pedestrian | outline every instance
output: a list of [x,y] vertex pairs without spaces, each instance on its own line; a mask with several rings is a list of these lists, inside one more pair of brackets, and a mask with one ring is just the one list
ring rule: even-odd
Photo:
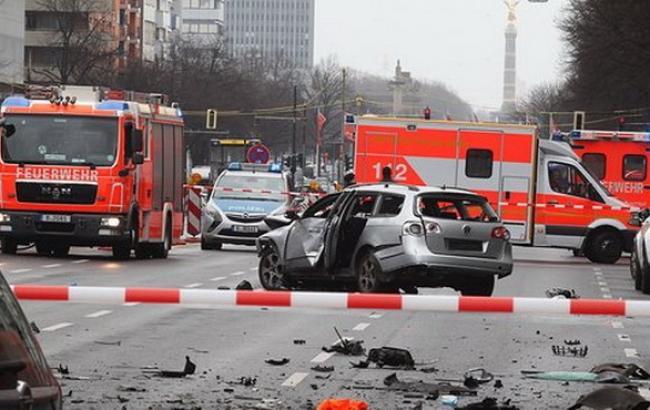
[[356,179],[355,174],[351,171],[347,173],[346,173],[344,177],[344,187],[346,187],[357,184],[356,183]]
[[382,170],[382,178],[381,182],[393,182],[392,175],[392,170],[390,166],[385,166]]

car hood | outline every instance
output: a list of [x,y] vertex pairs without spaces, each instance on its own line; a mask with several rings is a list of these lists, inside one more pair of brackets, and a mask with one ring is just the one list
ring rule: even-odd
[[267,215],[283,207],[285,203],[278,201],[273,201],[249,199],[213,199],[213,204],[223,212],[226,213],[240,213],[263,214]]

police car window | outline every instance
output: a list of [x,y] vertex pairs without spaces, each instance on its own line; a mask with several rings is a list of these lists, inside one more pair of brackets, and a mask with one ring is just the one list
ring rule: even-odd
[[606,173],[606,158],[604,154],[596,153],[587,153],[582,156],[582,162],[586,169],[591,172],[594,177],[600,180],[604,180]]
[[402,209],[404,202],[404,197],[400,195],[391,195],[387,194],[382,196],[381,202],[377,214],[379,216],[394,216],[399,215]]
[[469,149],[466,154],[465,175],[471,178],[491,178],[493,170],[493,154],[491,150],[477,149]]
[[627,181],[643,181],[646,179],[647,169],[647,161],[645,156],[641,155],[625,155],[623,159],[623,179]]
[[572,196],[601,201],[603,201],[598,194],[580,171],[572,165],[562,163],[550,162],[548,168],[548,175],[550,188],[555,192]]

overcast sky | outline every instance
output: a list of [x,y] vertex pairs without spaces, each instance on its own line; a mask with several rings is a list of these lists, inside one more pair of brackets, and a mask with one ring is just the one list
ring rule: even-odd
[[[384,76],[392,75],[397,58],[401,59],[403,68],[417,78],[443,82],[472,105],[498,108],[501,104],[504,51],[504,31],[507,13],[503,0],[316,0],[316,61],[335,54],[342,65]],[[560,76],[564,49],[556,22],[562,17],[562,8],[567,0],[550,0],[546,3],[533,3],[523,0],[518,8],[518,98],[524,90],[540,83],[556,80]]]

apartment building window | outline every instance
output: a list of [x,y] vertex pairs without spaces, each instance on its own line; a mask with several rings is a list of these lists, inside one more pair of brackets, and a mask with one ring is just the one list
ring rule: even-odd
[[183,0],[183,7],[191,9],[218,9],[220,0]]

